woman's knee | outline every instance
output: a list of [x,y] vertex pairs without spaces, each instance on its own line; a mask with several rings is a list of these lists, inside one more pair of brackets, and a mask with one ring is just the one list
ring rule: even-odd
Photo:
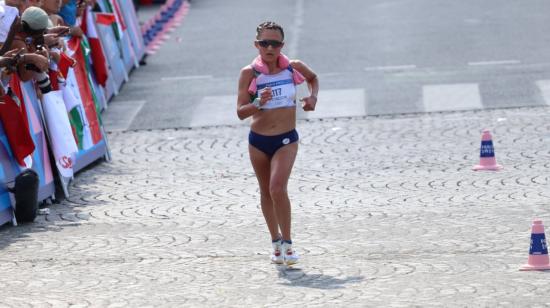
[[266,191],[260,190],[260,195],[262,203],[263,202],[267,201],[270,202],[272,201],[271,195],[268,189],[264,190]]
[[284,199],[288,198],[286,185],[279,183],[272,183],[269,188],[269,192],[272,200],[276,202],[282,199]]

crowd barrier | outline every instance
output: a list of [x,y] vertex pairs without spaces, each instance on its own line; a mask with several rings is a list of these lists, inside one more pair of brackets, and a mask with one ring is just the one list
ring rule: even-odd
[[[142,59],[145,55],[145,47],[143,37],[141,31],[136,14],[136,10],[132,9],[127,9],[122,12],[125,20],[127,21],[127,31],[133,47],[133,51],[135,55],[136,60]],[[121,7],[133,7],[133,0],[119,0]],[[134,64],[139,67],[139,60]]]
[[14,209],[16,205],[12,191],[15,179],[25,168],[31,168],[38,174],[39,180],[38,201],[55,200],[56,191],[62,190],[66,197],[70,196],[68,187],[75,173],[99,159],[110,160],[110,153],[106,134],[101,121],[101,111],[108,107],[107,102],[118,93],[124,82],[128,81],[129,73],[138,66],[145,53],[145,45],[139,26],[132,0],[98,0],[100,12],[92,12],[91,7],[86,9],[81,25],[86,37],[70,37],[66,39],[67,50],[65,60],[58,63],[57,68],[64,80],[57,89],[38,98],[34,81],[21,82],[14,77],[10,85],[21,101],[21,109],[26,117],[34,149],[31,155],[26,157],[23,164],[10,145],[10,132],[6,131],[4,123],[0,121],[0,163],[0,196],[0,225],[11,221],[16,223]]

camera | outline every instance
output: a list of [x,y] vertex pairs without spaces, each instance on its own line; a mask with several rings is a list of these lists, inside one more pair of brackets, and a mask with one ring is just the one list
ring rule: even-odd
[[33,71],[38,73],[42,72],[41,71],[37,66],[32,63],[29,63],[25,64],[25,69],[28,70]]
[[50,79],[47,73],[43,72],[36,72],[35,74],[34,72],[35,79],[40,90],[42,94],[44,94],[48,93],[53,90],[52,89]]

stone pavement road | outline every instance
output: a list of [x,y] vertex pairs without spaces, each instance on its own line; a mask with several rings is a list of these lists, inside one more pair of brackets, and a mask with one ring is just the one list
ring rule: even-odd
[[[409,306],[498,307],[550,306],[550,273],[517,271],[527,261],[531,221],[538,216],[550,226],[550,134],[550,117],[547,108],[491,110],[399,116],[327,119],[299,121],[300,151],[288,189],[293,203],[294,239],[303,261],[292,270],[269,264],[270,241],[259,207],[257,184],[247,156],[247,127],[243,125],[187,129],[116,132],[109,133],[113,162],[101,162],[77,175],[68,200],[52,205],[50,215],[40,216],[34,224],[0,228],[0,307],[404,307]],[[490,128],[493,134],[497,159],[505,168],[498,172],[473,172],[470,168],[479,161],[481,129]]]

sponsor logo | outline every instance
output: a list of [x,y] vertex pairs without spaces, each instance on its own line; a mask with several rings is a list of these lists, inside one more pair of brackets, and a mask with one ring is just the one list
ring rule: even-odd
[[71,168],[73,167],[73,163],[71,158],[66,156],[63,156],[60,160],[60,165],[64,168],[66,169]]

